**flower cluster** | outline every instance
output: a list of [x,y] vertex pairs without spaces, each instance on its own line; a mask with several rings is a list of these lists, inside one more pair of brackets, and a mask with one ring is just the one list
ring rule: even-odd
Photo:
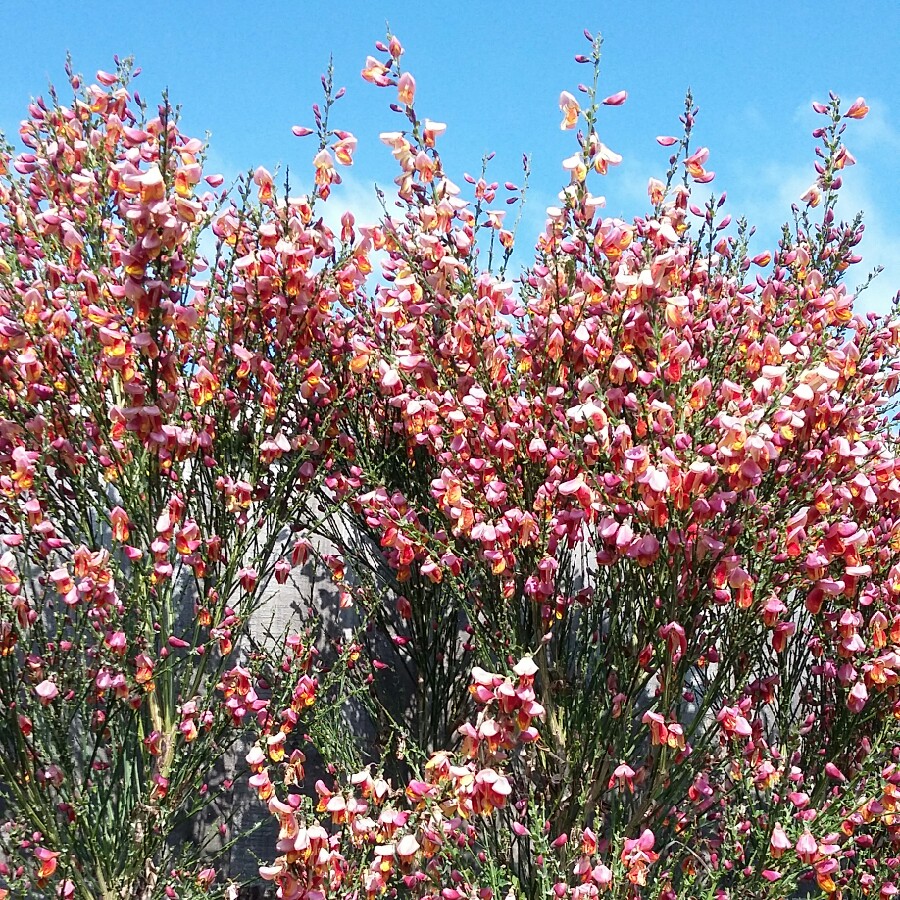
[[[695,143],[698,110],[688,95],[680,135],[657,138],[669,161],[648,183],[646,212],[627,220],[607,215],[594,185],[623,160],[606,142],[626,92],[599,92],[600,40],[588,34],[593,82],[560,96],[561,127],[576,137],[561,190],[519,278],[509,280],[517,233],[505,205],[520,209],[528,187],[472,174],[453,182],[439,154],[447,126],[418,113],[416,85],[396,36],[378,44],[361,77],[389,94],[398,126],[380,137],[397,164],[396,202],[377,223],[321,211],[335,198],[358,141],[330,123],[343,90],[324,77],[325,100],[293,134],[314,139],[306,193],[279,192],[274,174],[260,166],[229,190],[204,168],[204,143],[181,133],[169,103],[149,111],[131,90],[128,63],[86,86],[71,72],[72,102],[35,100],[19,133],[25,152],[0,151],[0,789],[10,819],[0,830],[2,889],[65,898],[236,896],[210,865],[213,850],[172,839],[182,821],[199,822],[234,782],[213,777],[229,748],[246,739],[240,778],[278,821],[277,860],[260,871],[282,898],[613,898],[782,897],[807,888],[828,897],[893,896],[900,848],[900,458],[893,415],[900,379],[900,314],[864,315],[844,280],[860,260],[861,219],[840,220],[836,201],[854,158],[843,142],[847,124],[866,116],[866,101],[817,103],[815,180],[772,250],[751,252],[752,230],[726,213],[724,193],[701,199],[715,178],[712,151]],[[303,570],[327,577],[336,594],[312,597],[284,637],[256,629],[268,589]],[[228,827],[216,821],[212,837],[228,846]]]
[[[519,684],[477,668],[472,674],[471,690],[482,710],[481,726],[491,722],[484,745],[470,742],[477,729],[469,722],[458,729],[465,742],[459,755],[436,752],[422,767],[422,778],[411,777],[397,790],[382,776],[373,776],[368,768],[352,775],[346,788],[329,788],[320,780],[314,786],[319,799],[314,811],[299,793],[288,793],[283,801],[271,792],[261,796],[279,822],[278,857],[273,865],[260,868],[262,877],[277,884],[278,896],[290,900],[310,900],[322,896],[380,896],[395,880],[403,883],[413,896],[433,897],[442,886],[445,868],[458,852],[473,846],[478,832],[474,823],[505,807],[513,789],[506,775],[486,763],[499,766],[506,755],[539,739],[531,720],[542,718],[543,712],[529,697],[536,666],[527,657],[513,667]],[[251,767],[260,767],[263,755],[255,747],[247,757]],[[483,717],[496,703],[498,720]],[[464,879],[457,871],[456,882],[462,888]]]
[[[9,822],[0,839],[4,880],[21,895],[75,897],[189,897],[230,890],[210,867],[207,837],[194,848],[169,840],[179,822],[198,822],[207,808],[230,797],[233,778],[215,777],[227,748],[245,732],[271,741],[319,714],[312,708],[319,682],[308,646],[274,644],[247,660],[252,618],[272,577],[283,583],[304,557],[300,536],[283,537],[304,486],[317,483],[330,450],[329,403],[338,395],[322,375],[335,333],[314,263],[333,258],[334,235],[311,215],[309,200],[276,201],[264,169],[246,179],[236,197],[222,190],[223,177],[204,173],[204,142],[183,134],[168,101],[151,111],[132,90],[130,62],[88,84],[69,71],[72,101],[36,99],[19,131],[24,153],[0,147],[0,582],[0,788]],[[366,264],[363,250],[341,262],[348,285]],[[199,252],[201,236],[211,232],[218,244],[212,259]],[[216,821],[211,837],[227,847],[227,827]]]
[[[451,665],[533,654],[533,697],[476,670],[474,699],[537,706],[547,711],[546,745],[521,772],[525,816],[537,815],[537,796],[547,803],[549,833],[562,836],[580,822],[612,853],[584,868],[578,896],[607,889],[629,898],[643,887],[672,897],[707,891],[779,892],[807,878],[832,895],[858,884],[851,814],[861,791],[881,795],[881,773],[897,755],[895,642],[898,506],[896,440],[889,417],[900,379],[900,330],[895,317],[860,316],[842,279],[859,258],[860,220],[841,222],[834,211],[845,170],[855,162],[842,141],[847,122],[864,116],[864,102],[818,104],[816,181],[776,250],[751,255],[749,229],[723,212],[724,193],[698,205],[694,186],[712,183],[711,152],[692,143],[698,111],[688,97],[681,138],[658,138],[671,153],[668,174],[647,185],[651,212],[630,221],[602,216],[603,201],[589,185],[621,160],[599,134],[599,112],[625,102],[625,93],[560,97],[564,130],[579,127],[577,152],[562,163],[569,176],[518,286],[503,279],[512,232],[502,236],[502,265],[492,263],[501,211],[491,208],[499,188],[482,175],[470,200],[446,174],[426,119],[419,118],[397,43],[368,61],[363,77],[381,88],[396,88],[408,129],[383,135],[398,162],[404,214],[384,219],[384,281],[348,324],[348,376],[361,403],[340,420],[352,442],[353,471],[334,483],[390,572],[372,574],[367,608],[419,671],[437,673],[420,685],[425,747],[448,740],[441,711],[465,707]],[[511,737],[492,716],[463,727],[464,750],[502,748]],[[891,815],[868,819],[872,866],[895,845]],[[516,846],[516,876],[534,894],[541,882],[525,846]],[[465,637],[430,638],[438,614],[462,625]],[[367,577],[362,554],[331,530],[349,565]],[[398,618],[379,613],[383,589],[397,593]],[[599,63],[598,41],[583,62]],[[782,851],[799,845],[790,865]]]

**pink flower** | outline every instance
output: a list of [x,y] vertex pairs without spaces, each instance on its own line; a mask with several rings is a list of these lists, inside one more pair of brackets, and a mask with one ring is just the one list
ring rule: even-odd
[[378,86],[385,86],[389,84],[388,80],[386,76],[387,70],[386,66],[373,57],[369,56],[361,73],[363,79]]
[[847,706],[853,713],[860,713],[866,704],[868,697],[868,693],[864,681],[857,681],[853,686],[850,691],[847,698]]
[[625,838],[621,859],[623,863],[628,869],[628,878],[631,883],[641,886],[647,885],[646,878],[649,867],[657,860],[659,855],[653,852],[656,837],[651,829],[645,829],[637,840]]
[[41,864],[37,873],[38,885],[41,886],[54,874],[57,868],[57,858],[61,855],[60,852],[54,852],[44,847],[39,847],[34,851],[35,857],[39,860]]
[[237,574],[237,578],[244,590],[249,593],[253,590],[258,580],[258,574],[255,569],[248,567],[242,567]]
[[344,132],[344,136],[333,146],[336,161],[343,166],[348,166],[352,165],[352,157],[357,145],[357,138],[350,134]]
[[513,668],[513,672],[522,679],[532,679],[538,670],[537,665],[531,656],[524,656]]
[[434,147],[436,138],[446,132],[447,124],[439,122],[433,121],[425,118],[423,128],[423,135],[426,146],[430,147]]
[[796,846],[795,851],[799,859],[805,863],[812,863],[818,854],[818,846],[816,840],[807,829],[798,840]]
[[791,849],[792,844],[780,824],[776,823],[773,829],[770,841],[770,853],[776,859],[781,857],[784,852]]
[[55,683],[49,680],[44,680],[34,688],[42,706],[47,706],[58,696],[59,691]]
[[869,113],[869,109],[863,97],[858,97],[851,105],[845,114],[845,118],[860,119],[864,118]]
[[622,90],[606,98],[602,101],[603,105],[612,106],[619,106],[625,103],[628,95],[626,91]]
[[706,170],[704,166],[709,156],[709,152],[708,148],[702,147],[686,158],[684,163],[687,174],[691,176],[695,182],[703,184],[710,182],[714,177],[714,173]]
[[655,712],[647,711],[642,718],[642,723],[650,725],[652,745],[665,745],[668,740],[668,730],[666,726],[664,717]]
[[413,834],[407,834],[401,838],[396,847],[396,854],[402,865],[410,866],[421,847]]
[[564,496],[576,494],[586,486],[583,478],[580,474],[578,476],[568,481],[561,483],[559,487],[559,493]]
[[608,787],[611,789],[618,783],[619,787],[627,788],[632,794],[634,791],[634,780],[635,772],[629,765],[622,763],[614,771],[609,781]]
[[410,73],[404,72],[400,77],[397,84],[398,90],[398,102],[407,106],[412,106],[414,102],[416,87],[415,79]]
[[742,714],[738,707],[724,707],[717,715],[717,719],[728,736],[748,738],[752,736],[752,729],[747,720]]
[[112,528],[112,540],[122,543],[127,542],[129,535],[129,519],[126,511],[119,506],[115,506],[110,513],[110,520]]
[[559,107],[563,114],[563,119],[560,126],[561,130],[571,130],[576,125],[580,108],[574,96],[567,91],[563,91],[560,95],[559,102]]
[[117,631],[108,635],[105,642],[111,651],[119,655],[125,654],[127,647],[127,639],[125,633],[121,631]]
[[592,870],[591,875],[592,880],[603,890],[609,889],[612,885],[613,877],[612,871],[605,865],[600,863]]

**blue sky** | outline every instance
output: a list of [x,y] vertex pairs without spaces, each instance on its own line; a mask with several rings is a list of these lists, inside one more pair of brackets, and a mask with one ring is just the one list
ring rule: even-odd
[[864,209],[867,233],[861,248],[866,259],[851,287],[876,263],[887,271],[861,300],[862,308],[883,310],[900,286],[900,217],[896,214],[900,172],[900,4],[899,0],[710,2],[639,0],[628,2],[429,2],[190,2],[116,3],[8,0],[3,5],[5,36],[0,61],[0,128],[13,138],[29,98],[44,91],[49,80],[62,85],[66,51],[85,76],[112,65],[112,54],[134,55],[143,72],[135,85],[147,100],[156,99],[165,86],[183,109],[183,130],[200,137],[211,131],[210,167],[230,176],[256,165],[292,167],[298,192],[308,189],[313,144],[290,134],[293,124],[311,124],[310,105],[320,98],[319,76],[333,53],[337,81],[348,88],[332,122],[359,137],[356,164],[330,202],[374,214],[373,180],[389,188],[396,173],[388,150],[377,134],[403,125],[387,107],[394,93],[363,83],[358,73],[388,21],[407,49],[403,64],[416,76],[418,114],[449,124],[440,146],[448,174],[460,184],[463,171],[477,172],[484,152],[496,151],[489,173],[495,181],[520,181],[522,153],[532,155],[532,188],[518,243],[530,246],[566,177],[560,161],[574,151],[574,137],[559,130],[558,95],[587,79],[588,67],[575,64],[573,54],[586,50],[583,27],[604,34],[603,93],[628,90],[628,104],[604,111],[600,137],[626,159],[594,190],[608,197],[607,213],[628,218],[644,210],[647,178],[664,173],[667,156],[654,137],[677,132],[685,90],[690,86],[700,110],[695,141],[712,149],[708,167],[718,174],[710,189],[729,191],[729,211],[759,225],[758,249],[773,243],[790,207],[814,180],[811,131],[818,121],[809,104],[834,89],[849,102],[863,94],[872,108],[867,120],[851,123],[846,143],[859,162],[845,173],[845,215]]

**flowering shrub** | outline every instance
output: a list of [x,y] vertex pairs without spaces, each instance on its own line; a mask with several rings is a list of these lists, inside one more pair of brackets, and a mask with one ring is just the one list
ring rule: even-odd
[[[312,635],[288,636],[280,651],[265,647],[251,655],[249,621],[271,579],[281,582],[306,558],[306,541],[286,529],[330,454],[334,390],[314,375],[328,355],[328,307],[316,300],[314,260],[332,256],[332,237],[300,206],[251,205],[202,188],[203,144],[180,133],[167,104],[153,116],[126,91],[127,66],[84,89],[72,75],[73,104],[34,102],[20,131],[28,153],[2,156],[0,310],[2,539],[0,621],[0,776],[10,821],[0,836],[10,891],[66,897],[145,897],[206,894],[217,873],[204,864],[206,834],[186,846],[175,830],[209,807],[224,835],[233,775],[216,770],[236,739],[249,730],[264,736],[317,728],[312,703],[325,713],[331,675],[314,663]],[[263,276],[252,270],[255,253],[273,256],[276,248],[292,262],[291,304],[279,313]],[[198,255],[199,236],[209,227],[220,238],[211,262]],[[257,177],[262,197],[272,185]]]
[[[182,842],[178,829],[208,808],[224,832],[231,773],[216,777],[227,750],[243,737],[247,782],[278,823],[277,845],[259,873],[285,900],[341,898],[778,898],[800,890],[830,897],[893,896],[900,864],[900,466],[891,418],[900,375],[900,316],[860,316],[844,283],[863,225],[838,219],[835,204],[852,155],[842,142],[847,121],[866,116],[865,101],[818,103],[816,178],[773,251],[750,256],[751,228],[723,213],[725,195],[697,198],[715,176],[693,136],[697,111],[689,95],[664,176],[649,180],[647,213],[628,221],[605,217],[592,183],[622,160],[601,138],[601,113],[627,99],[599,91],[600,40],[589,37],[593,84],[560,96],[561,128],[577,132],[565,185],[521,277],[505,281],[516,241],[485,170],[463,190],[445,172],[437,146],[446,126],[419,115],[399,40],[391,36],[364,65],[363,79],[388,91],[403,128],[381,135],[397,162],[396,201],[375,224],[344,214],[335,235],[322,212],[357,141],[330,124],[340,92],[325,78],[325,102],[295,134],[317,138],[309,193],[295,197],[262,168],[226,192],[220,176],[203,176],[203,144],[182,135],[167,103],[152,117],[127,87],[128,66],[75,89],[73,104],[35,102],[20,133],[28,152],[2,156],[0,310],[2,541],[0,778],[7,808],[2,873],[12,891],[66,897],[237,895],[209,863],[217,848]],[[360,628],[319,653],[318,609],[284,639],[257,641],[250,625],[268,586],[307,561],[326,570]],[[374,736],[348,735],[340,710],[351,694],[368,713]],[[406,676],[410,703],[397,702],[397,680]],[[311,787],[306,756],[325,768]],[[505,183],[512,206],[525,191]]]

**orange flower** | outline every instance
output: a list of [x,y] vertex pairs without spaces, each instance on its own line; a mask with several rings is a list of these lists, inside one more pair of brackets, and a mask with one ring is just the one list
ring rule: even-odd
[[415,80],[411,74],[407,73],[403,73],[398,80],[398,99],[399,103],[409,106],[413,105],[414,101],[416,86]]
[[127,542],[129,535],[129,520],[126,511],[117,505],[110,511],[110,520],[112,528],[112,540],[122,543]]
[[38,885],[42,887],[46,884],[47,880],[54,874],[57,868],[57,859],[61,853],[53,852],[43,847],[40,847],[35,850],[35,855],[40,862],[40,866],[37,875]]
[[342,131],[340,136],[340,140],[334,144],[333,148],[336,160],[340,165],[347,166],[353,165],[352,155],[356,148],[357,144],[357,138],[351,134]]
[[563,91],[560,95],[559,102],[560,109],[563,113],[563,119],[560,126],[561,130],[570,130],[574,128],[577,122],[580,108],[574,96],[567,91]]
[[860,97],[848,108],[844,118],[860,119],[864,118],[869,112],[869,108],[866,104],[864,98]]
[[142,652],[136,656],[134,660],[136,668],[135,680],[139,684],[143,685],[145,690],[149,692],[155,688],[152,680],[154,665],[152,661],[146,654]]
[[369,56],[361,73],[362,78],[367,81],[378,86],[385,86],[389,83],[386,74],[388,70],[386,66],[373,57]]

